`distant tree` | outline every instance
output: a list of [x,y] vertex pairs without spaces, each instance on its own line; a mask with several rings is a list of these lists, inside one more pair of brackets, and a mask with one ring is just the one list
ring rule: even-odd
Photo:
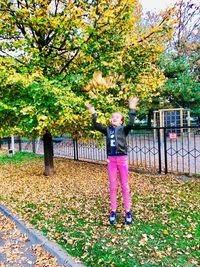
[[[190,108],[193,114],[196,116],[200,115],[200,61],[199,57],[200,41],[199,29],[200,21],[200,7],[191,0],[181,0],[176,2],[175,6],[174,20],[176,21],[172,37],[169,41],[167,46],[161,57],[160,66],[166,78],[166,83],[160,90],[159,98],[154,98],[152,102],[152,107],[149,107],[148,111],[149,125],[153,114],[153,110],[161,108],[166,108],[181,107]],[[158,22],[160,14],[148,12],[145,16],[145,24],[153,26]]]
[[187,56],[191,56],[193,53],[193,51],[196,51],[197,44],[199,44],[200,38],[199,32],[200,20],[200,6],[193,2],[193,0],[179,0],[176,4],[176,11],[175,15],[177,20],[177,22],[175,26],[175,30],[173,34],[173,37],[170,44],[170,48],[174,50],[178,53],[178,56],[186,55]]
[[198,116],[200,113],[200,85],[195,76],[194,73],[191,73],[191,69],[190,62],[186,56],[178,57],[174,57],[171,55],[165,55],[161,62],[161,67],[163,68],[165,76],[168,78],[163,88],[162,94],[168,106],[170,102],[171,107],[178,107],[189,108],[194,116]]

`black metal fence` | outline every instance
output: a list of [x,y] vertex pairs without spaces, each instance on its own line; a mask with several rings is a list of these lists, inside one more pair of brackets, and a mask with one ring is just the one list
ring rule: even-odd
[[[196,174],[200,174],[200,130],[197,126],[190,127],[167,127],[145,128],[135,128],[127,138],[129,161],[129,166],[134,169],[144,169],[152,172],[165,173],[175,173]],[[82,160],[96,162],[106,162],[106,158],[105,137],[101,142],[94,140],[90,140],[87,142],[83,142],[78,139],[74,139],[67,137],[65,138],[54,138],[54,156],[64,157],[76,160]],[[32,151],[39,154],[43,154],[43,141],[40,139],[34,141],[30,140],[20,139],[16,140],[15,149],[23,151]],[[8,140],[8,145],[11,143]]]

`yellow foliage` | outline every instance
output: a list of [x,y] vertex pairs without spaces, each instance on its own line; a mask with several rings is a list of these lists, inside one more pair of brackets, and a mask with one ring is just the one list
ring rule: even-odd
[[84,90],[86,91],[90,91],[92,90],[93,92],[98,90],[105,91],[109,88],[114,87],[116,85],[115,82],[115,77],[112,76],[102,77],[102,72],[100,71],[96,71],[95,73],[94,71],[93,77],[85,87]]
[[103,117],[104,122],[108,122],[109,113],[116,109],[124,111],[128,108],[127,101],[131,95],[137,95],[143,101],[150,101],[159,95],[159,89],[165,82],[164,76],[157,66],[159,58],[165,47],[165,41],[172,35],[173,21],[170,15],[175,11],[171,9],[161,15],[159,22],[155,25],[148,28],[143,27],[141,21],[142,9],[138,0],[99,0],[97,5],[92,1],[68,1],[67,5],[62,1],[53,2],[46,0],[27,1],[28,8],[23,5],[23,1],[11,3],[7,1],[0,0],[3,9],[0,10],[1,19],[0,24],[1,49],[6,57],[0,56],[0,66],[1,74],[0,78],[3,100],[0,107],[4,110],[4,118],[0,118],[5,122],[0,127],[2,133],[10,134],[12,130],[21,131],[20,126],[24,132],[41,134],[47,130],[55,134],[66,131],[76,134],[82,134],[90,131],[89,127],[85,127],[87,121],[89,126],[89,117],[83,103],[90,100],[95,107],[100,110],[100,115],[107,114]]

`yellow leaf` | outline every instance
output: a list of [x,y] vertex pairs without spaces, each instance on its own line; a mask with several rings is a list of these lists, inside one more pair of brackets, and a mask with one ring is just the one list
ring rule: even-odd
[[165,229],[163,232],[163,234],[167,235],[168,234],[168,230]]

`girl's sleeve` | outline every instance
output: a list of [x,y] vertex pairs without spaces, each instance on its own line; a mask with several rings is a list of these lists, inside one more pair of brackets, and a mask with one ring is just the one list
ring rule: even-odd
[[92,114],[92,120],[94,127],[97,131],[99,131],[105,135],[107,135],[107,127],[102,125],[103,124],[98,123],[97,120],[96,114]]
[[125,134],[128,135],[128,134],[131,130],[133,127],[135,117],[136,113],[137,112],[133,109],[130,109],[129,116],[129,120],[127,125],[125,126],[124,127]]

